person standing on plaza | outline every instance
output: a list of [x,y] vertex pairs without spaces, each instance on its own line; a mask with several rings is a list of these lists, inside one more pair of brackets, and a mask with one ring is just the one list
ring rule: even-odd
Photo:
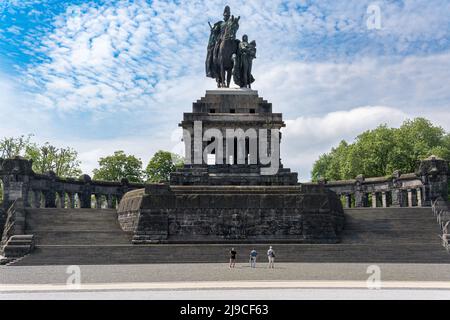
[[230,252],[230,263],[229,267],[231,268],[235,268],[235,264],[237,252],[236,251],[233,247]]
[[250,264],[251,268],[256,268],[256,264],[257,252],[254,248],[250,253]]
[[275,253],[271,245],[269,249],[267,252],[268,259],[269,263],[268,264],[268,268],[274,268],[274,265]]

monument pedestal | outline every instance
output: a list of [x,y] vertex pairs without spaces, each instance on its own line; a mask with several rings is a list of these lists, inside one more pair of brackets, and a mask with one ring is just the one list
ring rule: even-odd
[[[188,162],[184,167],[171,174],[170,183],[166,185],[148,185],[145,190],[130,192],[123,197],[118,209],[119,219],[123,230],[134,232],[133,243],[220,243],[224,242],[243,243],[293,242],[298,243],[339,243],[339,235],[344,223],[344,218],[342,206],[336,194],[319,185],[298,185],[297,174],[282,166],[279,154],[280,129],[285,126],[281,114],[272,113],[272,105],[258,96],[257,91],[246,89],[221,89],[206,92],[206,96],[194,103],[192,113],[185,113],[181,123]],[[242,137],[229,136],[230,131],[235,132],[248,133]],[[214,163],[208,163],[207,158],[213,154]],[[271,174],[266,174],[269,167],[277,169]]]

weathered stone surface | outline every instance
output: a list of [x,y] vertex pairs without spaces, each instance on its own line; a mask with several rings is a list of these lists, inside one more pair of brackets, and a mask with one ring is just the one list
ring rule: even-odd
[[[147,185],[144,191],[136,191],[126,194],[120,203],[118,214],[123,230],[134,232],[133,243],[222,242],[282,242],[335,243],[339,241],[344,219],[342,206],[335,193],[328,190],[322,185],[298,185],[297,174],[282,166],[279,152],[275,151],[272,140],[261,134],[260,130],[275,129],[275,133],[281,137],[278,130],[285,126],[281,114],[272,113],[272,105],[258,96],[257,91],[247,90],[224,90],[207,91],[206,96],[193,104],[193,113],[184,113],[184,119],[180,125],[187,134],[185,138],[186,156],[193,155],[194,150],[205,147],[204,139],[194,144],[196,130],[200,131],[202,138],[207,129],[214,128],[225,137],[227,129],[253,129],[258,132],[257,139],[265,138],[269,144],[266,149],[274,155],[273,160],[279,169],[272,175],[262,175],[263,162],[259,153],[255,163],[251,163],[247,157],[244,165],[226,161],[222,164],[209,165],[201,159],[201,163],[189,164],[171,174],[170,185]],[[195,129],[195,122],[201,122],[203,127]],[[228,153],[224,150],[224,160],[228,159]]]
[[374,199],[377,207],[386,207],[431,206],[431,202],[441,197],[447,199],[448,192],[449,164],[446,160],[433,156],[417,162],[417,172],[409,173],[402,173],[396,169],[390,177],[378,177],[366,178],[361,174],[356,179],[341,181],[321,181],[320,183],[336,193],[341,197],[345,199],[346,207],[367,207],[369,204],[369,199],[372,199],[372,206],[374,206]]
[[[120,221],[124,230],[130,231],[129,226],[134,225],[134,243],[217,242],[237,241],[242,242],[293,242],[332,243],[339,242],[339,235],[344,223],[342,207],[335,194],[322,187],[310,188],[302,186],[290,187],[271,186],[267,187],[247,187],[229,186],[225,192],[214,187],[202,186],[203,194],[198,188],[190,187],[168,189],[165,193],[149,194],[140,191],[131,192],[125,195],[121,202],[118,212]],[[129,222],[132,216],[138,223],[134,224]],[[136,211],[136,203],[142,204]]]
[[87,175],[83,175],[78,179],[64,178],[58,177],[52,172],[48,172],[44,174],[37,174],[32,169],[32,161],[20,157],[16,157],[11,159],[0,159],[0,178],[3,183],[3,210],[7,210],[14,201],[18,199],[22,199],[25,208],[49,208],[62,207],[66,204],[62,199],[68,199],[67,204],[70,208],[75,208],[75,198],[78,198],[78,206],[81,208],[91,208],[92,195],[96,196],[97,204],[101,204],[100,198],[105,199],[105,205],[109,208],[115,207],[115,202],[119,202],[120,198],[128,191],[144,187],[144,184],[138,184],[130,183],[125,179],[119,182],[94,181]]
[[[227,150],[226,146],[227,140],[227,130],[235,130],[240,129],[245,132],[249,130],[255,130],[258,142],[261,137],[260,129],[266,132],[268,154],[273,152],[270,140],[271,130],[279,130],[285,126],[281,113],[272,113],[272,104],[258,96],[257,91],[245,89],[222,89],[207,91],[205,96],[193,104],[192,113],[184,113],[183,120],[179,125],[190,139],[185,139],[186,158],[190,160],[184,167],[171,174],[170,185],[296,185],[298,181],[297,173],[291,172],[289,168],[284,168],[279,157],[271,160],[279,169],[275,174],[267,175],[261,174],[263,168],[267,168],[269,164],[262,164],[259,153],[254,164],[247,157],[243,163],[239,163],[237,159],[237,150]],[[214,165],[208,165],[204,160],[196,164],[194,153],[197,149],[194,142],[196,135],[194,122],[201,123],[201,140],[207,130],[212,129],[220,131],[224,141],[222,145],[222,158]],[[203,151],[209,143],[204,141],[200,143]],[[230,163],[230,156],[235,159]],[[251,152],[246,149],[245,155]]]

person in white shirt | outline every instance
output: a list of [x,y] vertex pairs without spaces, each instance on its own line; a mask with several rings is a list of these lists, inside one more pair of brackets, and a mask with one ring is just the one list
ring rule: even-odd
[[270,246],[269,250],[267,252],[268,259],[269,263],[268,264],[268,268],[274,268],[274,264],[275,254],[274,249],[273,251],[272,246]]

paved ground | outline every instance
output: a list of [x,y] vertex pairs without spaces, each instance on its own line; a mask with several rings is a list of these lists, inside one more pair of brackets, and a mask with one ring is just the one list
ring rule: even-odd
[[[201,281],[234,281],[255,280],[264,281],[305,280],[331,280],[346,281],[351,280],[366,281],[370,275],[366,272],[370,264],[346,263],[281,263],[276,265],[276,269],[266,269],[266,264],[259,264],[255,270],[246,265],[237,264],[235,269],[229,269],[227,264],[159,264],[137,265],[114,265],[80,266],[80,278],[82,284],[97,283],[135,283]],[[2,284],[65,284],[73,272],[65,266],[32,266],[28,267],[0,266],[0,291]],[[450,281],[450,265],[446,264],[379,264],[381,281],[441,281],[446,282]]]
[[[36,266],[26,267],[0,266],[0,300],[11,299],[186,299],[194,300],[202,299],[243,300],[280,299],[284,300],[295,299],[450,299],[450,265],[442,264],[380,264],[373,269],[373,265],[352,263],[319,264],[315,263],[280,263],[273,269],[267,269],[265,264],[259,264],[255,270],[244,264],[237,264],[236,269],[229,269],[227,264],[159,264],[137,265],[57,266]],[[372,270],[380,268],[381,289],[368,289],[367,280],[371,274],[366,273],[371,265]],[[77,278],[79,269],[80,286],[68,287],[67,283]]]
[[273,289],[265,290],[259,289],[229,290],[217,289],[215,290],[124,290],[102,291],[88,291],[80,292],[76,291],[44,292],[35,292],[31,293],[17,292],[0,293],[0,300],[12,299],[17,300],[25,299],[38,300],[47,299],[69,300],[76,299],[117,300],[115,299],[125,300],[129,299],[136,300],[251,300],[340,300],[344,299],[359,300],[371,300],[375,299],[392,300],[398,299],[407,300],[411,299],[428,300],[450,300],[450,290],[398,289],[385,289],[379,290],[357,289]]

